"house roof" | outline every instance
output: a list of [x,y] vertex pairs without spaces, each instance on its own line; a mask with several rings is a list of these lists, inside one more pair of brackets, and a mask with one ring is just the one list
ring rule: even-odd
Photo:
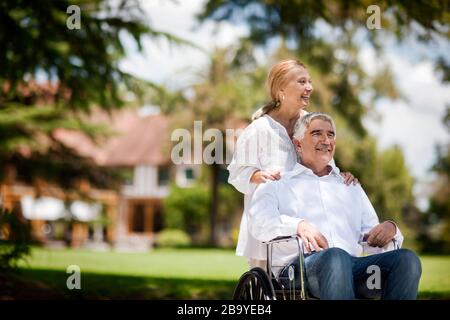
[[136,109],[127,109],[108,115],[106,113],[99,111],[94,112],[90,117],[89,121],[96,124],[103,124],[115,132],[113,136],[100,143],[95,144],[88,137],[81,133],[65,129],[59,129],[54,133],[56,138],[62,142],[67,146],[76,150],[80,155],[93,158],[96,163],[103,166],[121,166],[150,165],[161,165],[167,163],[170,159],[170,152],[165,152],[164,150],[170,141],[170,136],[168,133],[169,125],[169,121],[167,117],[160,114],[141,117]]
[[136,114],[130,116],[128,125],[123,134],[116,138],[111,139],[105,146],[100,160],[100,164],[108,166],[132,166],[138,164],[160,165],[168,162],[170,158],[170,152],[164,152],[164,148],[169,141],[168,127],[169,121],[164,115],[152,115],[141,118]]

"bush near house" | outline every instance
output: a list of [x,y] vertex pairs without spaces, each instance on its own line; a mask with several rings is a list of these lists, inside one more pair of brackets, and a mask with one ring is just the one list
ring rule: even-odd
[[191,244],[191,240],[188,234],[182,230],[174,229],[163,229],[159,234],[156,243],[157,246],[163,248],[169,248],[186,247]]
[[[207,188],[199,184],[185,189],[172,184],[169,196],[164,200],[165,219],[164,223],[166,228],[182,230],[189,234],[195,244],[206,244],[209,227],[210,194]],[[228,241],[224,240],[219,242],[223,244],[228,242],[232,245],[232,231],[233,227],[239,227],[232,224],[239,220],[234,219],[236,214],[240,215],[242,211],[242,204],[243,202],[242,195],[231,186],[223,184],[219,186],[219,202],[217,222],[219,226],[218,230],[229,231]],[[220,236],[224,236],[223,232]]]
[[164,224],[166,228],[182,230],[192,236],[201,232],[204,231],[208,223],[209,194],[206,188],[199,185],[196,185],[188,188],[184,188],[173,185],[171,187],[169,196],[164,200],[165,217]]

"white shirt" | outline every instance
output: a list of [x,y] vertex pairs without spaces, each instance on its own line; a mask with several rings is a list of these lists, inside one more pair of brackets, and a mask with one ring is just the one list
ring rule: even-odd
[[[266,248],[248,232],[248,224],[247,209],[257,185],[249,181],[255,171],[260,170],[275,169],[280,171],[282,175],[286,172],[292,170],[298,161],[294,145],[285,128],[285,127],[268,115],[264,115],[251,123],[242,133],[238,138],[232,160],[228,167],[230,175],[228,181],[231,184],[239,191],[244,193],[244,211],[241,221],[238,241],[236,251],[236,255],[253,259],[266,260]],[[334,166],[334,160],[329,163]],[[303,115],[308,114],[304,110]]]
[[[330,247],[338,247],[346,251],[353,256],[362,256],[363,252],[362,237],[379,223],[376,213],[360,184],[348,186],[342,183],[343,179],[334,166],[329,174],[321,177],[314,174],[311,169],[297,163],[292,171],[286,174],[278,181],[273,181],[260,185],[256,190],[248,207],[249,229],[252,236],[261,242],[270,240],[279,236],[296,235],[298,222],[305,220],[317,228],[326,238]],[[285,266],[299,254],[298,247],[295,241],[278,243],[273,251],[272,265]],[[395,239],[400,247],[403,241],[403,237],[398,227]],[[383,248],[370,248],[372,253],[379,253],[391,249],[387,246]]]

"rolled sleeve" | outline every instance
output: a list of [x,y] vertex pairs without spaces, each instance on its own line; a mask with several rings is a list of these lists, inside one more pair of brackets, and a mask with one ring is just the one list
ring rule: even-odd
[[259,141],[255,129],[248,128],[248,131],[244,131],[237,141],[232,160],[227,168],[229,172],[229,177],[228,182],[234,186],[239,191],[244,194],[250,194],[254,192],[257,186],[258,185],[249,181],[256,170],[261,170],[261,166],[258,157],[258,149]]
[[230,174],[228,179],[228,183],[232,185],[240,192],[244,194],[250,194],[254,192],[257,186],[257,184],[250,182],[251,177],[255,172],[259,170],[257,167],[240,166],[235,163],[231,163],[227,168]]
[[388,221],[392,223],[393,223],[396,228],[396,234],[395,234],[393,239],[394,239],[398,248],[401,248],[404,240],[404,237],[400,230],[400,229],[395,221],[391,220],[386,220]]

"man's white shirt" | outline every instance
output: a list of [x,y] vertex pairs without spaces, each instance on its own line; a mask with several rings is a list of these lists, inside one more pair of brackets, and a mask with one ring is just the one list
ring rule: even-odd
[[[297,163],[292,171],[285,173],[279,181],[272,181],[259,185],[253,196],[248,209],[248,227],[251,235],[260,241],[268,241],[280,236],[296,235],[298,223],[304,220],[317,228],[326,238],[330,247],[338,247],[346,251],[353,256],[360,256],[367,252],[363,249],[362,239],[372,228],[379,224],[379,219],[370,201],[362,188],[360,184],[347,186],[336,167],[330,166],[331,170],[329,174],[321,177],[315,175],[311,169]],[[278,266],[288,265],[299,253],[297,243],[293,241],[276,244],[273,251],[272,264]],[[370,254],[379,253],[390,250],[393,246],[387,246],[383,248],[370,248]],[[398,227],[394,238],[400,247],[403,241],[403,237]],[[274,267],[274,272],[281,269]]]

